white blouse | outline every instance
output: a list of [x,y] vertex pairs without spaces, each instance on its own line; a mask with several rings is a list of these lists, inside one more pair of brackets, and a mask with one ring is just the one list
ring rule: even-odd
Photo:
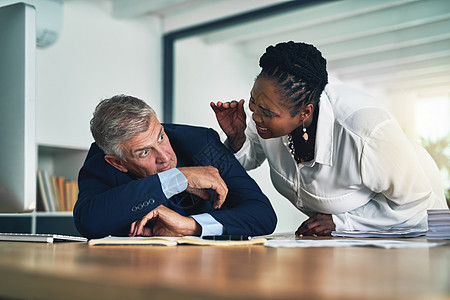
[[242,148],[236,153],[236,157],[247,170],[256,168],[267,158],[270,168],[270,174],[274,187],[300,210],[308,215],[318,212],[332,214],[337,231],[348,230],[385,230],[393,228],[410,228],[420,230],[427,230],[427,209],[436,208],[447,208],[438,170],[434,162],[425,150],[417,144],[412,143],[404,134],[395,119],[385,110],[380,107],[373,98],[331,77],[320,98],[314,160],[297,165],[289,150],[287,136],[269,139],[260,138],[251,117],[246,130],[247,139]]

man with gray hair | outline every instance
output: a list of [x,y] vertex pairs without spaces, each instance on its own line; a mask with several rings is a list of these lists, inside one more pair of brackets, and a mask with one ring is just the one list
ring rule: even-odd
[[275,213],[269,201],[231,153],[220,141],[218,134],[212,129],[185,125],[161,124],[152,109],[143,101],[132,96],[119,95],[101,101],[96,108],[91,123],[91,131],[95,141],[91,146],[84,164],[79,173],[79,196],[73,212],[75,224],[81,235],[90,238],[98,238],[110,235],[125,236],[174,236],[193,235],[198,236],[228,234],[259,235],[273,233],[277,221]]

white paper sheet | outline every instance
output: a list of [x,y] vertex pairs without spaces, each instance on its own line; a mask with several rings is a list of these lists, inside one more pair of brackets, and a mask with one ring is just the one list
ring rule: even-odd
[[438,246],[446,244],[445,242],[420,242],[406,241],[388,240],[376,239],[372,240],[344,239],[315,240],[308,240],[268,240],[264,245],[268,247],[356,247],[377,247],[389,249],[392,248],[426,248]]
[[406,238],[417,237],[426,235],[427,231],[421,231],[406,229],[390,229],[392,230],[380,231],[350,231],[352,230],[346,231],[342,231],[338,232],[334,231],[332,232],[332,236],[341,237],[349,237],[370,238],[374,237],[389,238]]

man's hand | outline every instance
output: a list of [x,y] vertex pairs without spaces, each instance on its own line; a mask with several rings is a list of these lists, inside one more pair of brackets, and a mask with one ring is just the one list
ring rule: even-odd
[[310,236],[314,235],[321,236],[330,236],[331,232],[335,230],[335,225],[332,219],[332,215],[317,213],[302,223],[295,233],[298,236]]
[[220,126],[227,136],[232,147],[234,152],[236,152],[241,148],[245,141],[245,134],[244,132],[246,128],[246,116],[243,105],[244,105],[244,101],[242,98],[240,101],[220,102],[215,103],[211,101],[210,105],[214,112],[217,120]]
[[213,205],[215,209],[219,209],[225,201],[228,191],[227,185],[226,184],[220,175],[219,171],[215,167],[209,166],[201,166],[197,167],[181,167],[177,169],[188,179],[188,186],[186,190],[188,192],[196,195],[205,200],[209,199],[210,195],[207,189],[212,189],[214,192],[214,201]]
[[[155,209],[151,211],[141,219],[133,223],[132,223],[129,236],[184,236],[188,235],[195,236],[200,236],[201,232],[201,226],[192,218],[183,216],[161,204]],[[145,227],[146,224],[151,221],[155,221],[153,228]]]

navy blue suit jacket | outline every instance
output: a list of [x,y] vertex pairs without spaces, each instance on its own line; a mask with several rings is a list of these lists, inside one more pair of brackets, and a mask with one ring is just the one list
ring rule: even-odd
[[[183,125],[163,124],[167,135],[178,160],[177,167],[192,166],[213,166],[218,169],[228,188],[228,195],[221,209],[215,210],[212,205],[212,196],[209,202],[204,200],[192,201],[191,194],[187,197],[192,203],[186,206],[184,215],[207,213],[223,225],[227,234],[243,234],[251,236],[269,234],[274,231],[277,221],[276,215],[269,200],[262,192],[254,180],[250,177],[231,152],[221,142],[217,133],[213,129]],[[172,201],[168,201],[163,192],[158,175],[138,179],[128,173],[124,173],[116,169],[106,162],[104,158],[104,152],[93,142],[78,177],[79,187],[78,199],[73,212],[76,227],[80,234],[88,238],[98,238],[110,235],[127,236],[131,224],[143,217],[149,212],[162,204],[177,210]]]

